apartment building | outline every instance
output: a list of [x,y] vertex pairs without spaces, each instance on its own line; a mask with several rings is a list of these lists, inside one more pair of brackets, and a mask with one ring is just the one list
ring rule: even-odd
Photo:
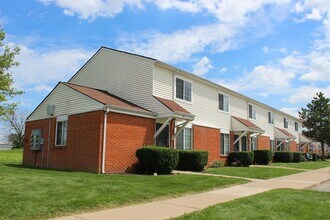
[[28,118],[26,125],[26,137],[31,137],[25,144],[23,164],[60,169],[78,170],[107,173],[120,172],[128,172],[133,170],[136,162],[135,151],[142,146],[154,144],[158,146],[187,150],[191,149],[200,150],[207,150],[209,154],[209,162],[217,160],[225,160],[230,151],[250,151],[256,149],[262,149],[298,151],[305,148],[310,140],[301,134],[301,126],[299,119],[210,81],[155,59],[108,48],[102,46],[85,65],[67,82],[60,82],[54,89],[40,104]]

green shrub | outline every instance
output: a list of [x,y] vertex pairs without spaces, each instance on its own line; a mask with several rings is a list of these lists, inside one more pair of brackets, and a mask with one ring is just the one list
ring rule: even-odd
[[293,152],[293,157],[292,162],[298,163],[302,160],[303,156],[302,158],[302,153],[300,152]]
[[239,151],[233,151],[235,152],[230,152],[227,159],[228,159],[228,165],[231,166],[245,166],[247,167],[253,163],[254,156],[253,152],[242,151],[238,152]]
[[172,149],[163,147],[152,146],[148,146],[138,149],[136,152],[136,156],[138,159],[138,167],[141,173],[147,174],[151,174],[155,173],[160,174],[170,174],[178,164],[179,154],[177,150]]
[[315,153],[312,154],[313,159],[311,160],[316,161],[319,159],[319,156]]
[[225,162],[222,160],[219,160],[211,162],[208,166],[210,168],[217,168],[224,167]]
[[271,162],[272,158],[272,154],[270,150],[255,150],[253,151],[254,155],[254,163],[257,164],[263,165],[267,165]]
[[179,160],[176,169],[180,170],[191,171],[197,171],[199,172],[203,170],[208,161],[208,151],[187,150],[178,150],[179,154]]
[[281,162],[288,163],[292,162],[293,158],[293,154],[292,152],[282,151],[277,151],[274,156],[275,158],[275,162]]

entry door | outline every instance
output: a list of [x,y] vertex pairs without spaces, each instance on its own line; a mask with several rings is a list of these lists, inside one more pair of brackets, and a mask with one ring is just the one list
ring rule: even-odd
[[[168,124],[158,136],[157,135],[156,142],[156,146],[167,147],[169,147],[169,126]],[[163,125],[161,124],[157,123],[156,126],[156,130],[157,130]]]

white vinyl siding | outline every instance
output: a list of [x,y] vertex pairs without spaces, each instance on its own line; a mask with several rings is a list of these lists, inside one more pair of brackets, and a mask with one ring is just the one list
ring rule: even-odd
[[224,155],[228,155],[230,150],[229,151],[230,147],[230,135],[228,134],[224,134],[222,133],[220,138],[221,140],[221,145],[220,154]]
[[219,109],[220,111],[229,112],[229,97],[226,95],[219,93],[218,95],[219,105]]
[[249,104],[248,107],[248,115],[250,119],[252,119],[256,120],[257,118],[256,106],[251,104]]
[[167,113],[170,111],[153,97],[153,71],[154,61],[152,60],[129,54],[111,50],[103,47],[87,65],[80,70],[76,76],[69,81],[70,82],[75,84],[87,86],[107,91],[123,99],[145,108],[153,112],[162,113]]
[[179,134],[176,139],[176,149],[185,150],[191,150],[192,148],[192,129],[188,128],[184,128]]
[[80,113],[98,110],[102,109],[104,105],[69,87],[65,85],[60,84],[44,101],[35,111],[28,119],[27,121],[32,121],[36,120],[45,119],[49,117],[47,114],[47,105],[55,105],[55,115],[53,116],[66,115],[78,114]]

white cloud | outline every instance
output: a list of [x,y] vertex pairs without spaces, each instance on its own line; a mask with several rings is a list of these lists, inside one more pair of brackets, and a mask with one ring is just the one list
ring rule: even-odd
[[71,16],[77,14],[80,19],[93,20],[98,17],[103,17],[112,18],[118,14],[122,12],[125,6],[129,7],[133,9],[143,9],[143,6],[141,0],[83,0],[38,0],[42,3],[47,4],[54,4],[63,9],[64,14]]
[[[15,84],[18,88],[28,89],[32,89],[36,91],[48,90],[51,88],[47,86],[50,83],[67,80],[71,76],[79,69],[83,63],[89,59],[93,52],[83,49],[79,48],[71,49],[47,49],[47,51],[43,51],[35,49],[31,49],[24,45],[18,45],[21,49],[19,56],[17,58],[20,64],[18,67],[13,67],[11,70],[13,73]],[[10,45],[14,45],[11,42]]]
[[268,54],[267,53],[269,52],[269,48],[265,46],[261,49],[265,52],[264,53]]
[[296,107],[290,107],[292,108],[288,107],[283,107],[285,108],[281,108],[280,111],[282,111],[286,113],[295,117],[299,118],[299,116],[298,112],[300,109]]
[[[118,40],[119,47],[125,50],[153,57],[163,61],[173,63],[189,61],[194,54],[207,51],[211,53],[220,53],[237,48],[246,43],[250,43],[256,39],[264,36],[269,30],[273,23],[283,18],[283,14],[290,13],[285,10],[278,12],[275,6],[279,6],[288,2],[285,0],[278,1],[272,0],[247,0],[238,4],[231,0],[217,1],[204,1],[198,0],[181,2],[183,1],[158,1],[154,2],[161,8],[166,9],[174,8],[180,10],[176,4],[184,4],[198,6],[201,10],[189,9],[182,9],[191,12],[199,11],[204,12],[205,10],[210,14],[217,19],[214,23],[203,25],[190,27],[182,30],[177,30],[170,33],[164,33],[157,31],[149,31],[134,35],[130,33],[120,37]],[[274,7],[264,7],[270,4]]]
[[228,81],[219,80],[221,85],[222,84],[233,90],[238,91],[251,91],[269,95],[269,94],[284,93],[290,90],[291,82],[295,77],[295,74],[291,72],[287,72],[277,67],[261,65],[254,68],[253,72],[246,73],[239,77]]
[[320,56],[315,58],[311,60],[310,66],[309,68],[309,72],[304,74],[300,77],[301,80],[310,81],[330,81],[330,56],[328,57],[322,55]]
[[224,73],[227,72],[227,68],[223,67],[220,69],[220,73]]
[[31,91],[44,92],[42,91],[49,92],[53,89],[53,88],[54,87],[46,84],[39,84],[41,85],[37,85],[30,89]]
[[197,75],[202,75],[208,72],[209,70],[214,68],[212,64],[211,63],[210,59],[207,57],[205,56],[199,60],[194,66],[193,64],[193,73]]
[[302,86],[292,91],[288,98],[288,101],[291,103],[305,103],[310,102],[317,92],[322,92],[326,95],[324,96],[330,97],[330,86],[329,86],[325,88],[321,88],[312,86]]

